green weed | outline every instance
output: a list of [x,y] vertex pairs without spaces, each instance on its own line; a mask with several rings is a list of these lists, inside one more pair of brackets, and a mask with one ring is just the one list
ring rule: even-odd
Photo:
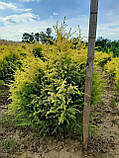
[[5,140],[3,140],[2,145],[3,152],[11,154],[13,154],[17,151],[18,147],[18,145],[16,141],[12,138],[8,138]]

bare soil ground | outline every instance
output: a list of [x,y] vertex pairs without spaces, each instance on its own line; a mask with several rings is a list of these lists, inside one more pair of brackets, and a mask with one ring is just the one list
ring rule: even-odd
[[113,88],[106,89],[105,92],[104,99],[104,103],[97,104],[92,110],[93,116],[91,123],[97,127],[98,129],[95,134],[91,134],[89,137],[88,150],[87,152],[83,153],[82,148],[82,144],[78,135],[74,135],[66,138],[62,137],[46,137],[42,139],[38,136],[38,133],[34,133],[34,132],[27,129],[19,130],[11,126],[12,124],[13,123],[6,120],[4,114],[7,110],[8,100],[7,102],[8,95],[8,91],[7,87],[1,86],[0,87],[0,158],[119,158],[119,96],[116,95],[115,91],[113,91]]

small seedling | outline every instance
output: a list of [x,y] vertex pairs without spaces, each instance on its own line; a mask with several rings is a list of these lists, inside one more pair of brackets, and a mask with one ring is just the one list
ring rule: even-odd
[[2,142],[2,146],[3,152],[11,154],[15,153],[17,150],[17,143],[13,138],[9,138],[7,139]]
[[114,98],[112,98],[110,106],[113,108],[116,107],[116,102]]

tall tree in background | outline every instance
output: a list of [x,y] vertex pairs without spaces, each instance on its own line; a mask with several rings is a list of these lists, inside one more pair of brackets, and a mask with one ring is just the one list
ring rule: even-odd
[[52,30],[50,29],[52,28],[47,28],[46,31],[47,37],[51,37]]
[[36,41],[36,42],[40,42],[39,41],[43,44],[46,43],[53,44],[53,36],[51,36],[52,31],[51,28],[47,28],[46,31],[46,32],[41,31],[39,34],[38,32],[34,34],[33,31],[31,34],[27,33],[24,33],[22,37],[22,42],[33,43]]
[[112,41],[106,38],[100,37],[99,37],[96,42],[95,47],[96,45],[96,50],[100,52],[100,51],[108,53],[113,52],[113,57],[119,57],[119,40],[116,40]]
[[39,42],[40,34],[39,33],[35,33],[34,37],[37,42]]
[[91,94],[92,84],[93,68],[94,59],[95,43],[96,36],[97,20],[98,3],[98,0],[91,0],[90,3],[90,16],[89,29],[88,46],[87,63],[86,77],[85,84],[85,90],[84,101],[83,118],[83,140],[84,150],[87,150],[88,136],[88,128],[89,120],[90,110]]
[[22,40],[22,42],[30,43],[34,43],[34,33],[32,32],[31,34],[27,33],[23,33]]
[[40,34],[39,35],[41,43],[43,44],[46,43],[53,44],[53,36],[51,36],[52,31],[51,28],[47,28],[46,31],[47,32],[42,32],[44,31],[40,32]]

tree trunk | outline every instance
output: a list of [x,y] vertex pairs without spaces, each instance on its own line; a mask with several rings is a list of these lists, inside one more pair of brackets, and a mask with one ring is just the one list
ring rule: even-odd
[[98,0],[91,0],[90,9],[90,16],[89,29],[88,46],[87,63],[86,77],[85,84],[85,88],[84,101],[83,118],[83,140],[84,150],[87,150],[88,136],[88,126],[89,122],[90,108],[91,94],[92,84],[93,68],[94,59],[95,43],[96,36],[97,20],[98,3]]

